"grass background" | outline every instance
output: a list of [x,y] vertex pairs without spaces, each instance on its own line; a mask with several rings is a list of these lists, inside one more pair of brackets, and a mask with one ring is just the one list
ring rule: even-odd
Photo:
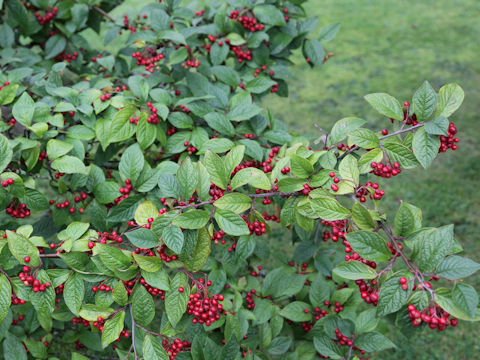
[[[387,194],[382,201],[392,214],[402,199],[422,208],[425,225],[434,226],[454,223],[456,234],[470,257],[480,261],[480,239],[478,233],[480,222],[480,204],[479,181],[480,169],[478,139],[480,132],[479,104],[480,94],[480,0],[311,0],[305,4],[310,16],[318,16],[321,25],[339,22],[342,27],[337,37],[326,45],[327,51],[336,53],[321,69],[310,69],[300,53],[296,55],[290,83],[290,95],[288,99],[269,96],[265,103],[276,116],[286,122],[290,129],[302,134],[315,134],[314,121],[328,131],[336,121],[347,116],[357,116],[376,122],[377,129],[388,128],[389,121],[378,114],[364,101],[363,96],[373,92],[388,92],[402,101],[409,100],[424,80],[429,80],[436,89],[449,82],[456,82],[466,91],[464,105],[449,119],[455,122],[460,140],[458,150],[441,154],[427,171],[420,169],[406,171],[396,178],[380,181]],[[408,346],[403,345],[407,340],[392,332],[391,336],[401,348],[373,356],[378,359],[480,359],[480,328],[478,324],[461,321],[458,327],[441,333],[427,330],[408,341]],[[479,290],[480,275],[469,279]]]

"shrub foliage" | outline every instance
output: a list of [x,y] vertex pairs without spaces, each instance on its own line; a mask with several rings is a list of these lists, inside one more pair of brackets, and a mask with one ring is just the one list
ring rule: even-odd
[[[420,166],[428,168],[439,153],[457,149],[456,126],[447,119],[461,104],[464,94],[457,84],[447,84],[437,92],[426,81],[404,105],[386,93],[369,94],[365,98],[386,120],[388,127],[379,133],[362,118],[348,117],[337,121],[329,132],[319,128],[304,136],[292,133],[260,103],[265,94],[287,96],[292,51],[299,49],[310,66],[317,69],[333,55],[324,49],[340,28],[338,24],[323,26],[317,39],[307,37],[318,25],[301,7],[305,0],[247,0],[215,1],[199,12],[180,5],[180,1],[0,0],[0,103],[2,116],[0,142],[0,201],[6,210],[1,214],[0,253],[0,351],[4,359],[51,358],[84,358],[225,360],[230,359],[366,359],[369,353],[396,347],[376,326],[387,320],[408,337],[425,328],[442,331],[460,321],[479,320],[477,291],[461,280],[477,271],[480,265],[464,257],[451,225],[436,228],[423,225],[421,209],[403,201],[392,220],[381,209],[383,182],[408,170]],[[285,229],[291,234],[291,245],[287,244]]]

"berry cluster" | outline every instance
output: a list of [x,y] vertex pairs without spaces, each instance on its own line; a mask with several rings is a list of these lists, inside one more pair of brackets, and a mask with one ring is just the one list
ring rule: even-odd
[[449,125],[448,132],[448,136],[440,135],[439,138],[441,142],[439,150],[439,153],[447,151],[449,149],[456,150],[457,148],[457,144],[455,143],[459,142],[459,138],[453,136],[457,133],[457,130],[453,122],[450,122]]
[[266,233],[267,232],[266,223],[255,220],[254,222],[250,223],[246,215],[242,215],[242,217],[246,223],[250,231],[251,236],[253,234],[260,236]]
[[208,296],[203,297],[201,293],[193,293],[195,294],[190,294],[189,299],[187,306],[187,313],[193,316],[192,323],[197,324],[195,323],[206,324],[204,325],[209,326],[214,322],[220,319],[221,314],[219,313],[223,310],[223,305],[218,302],[223,301],[224,297],[223,295],[215,295],[211,298],[207,297]]
[[125,182],[125,186],[121,187],[119,190],[120,193],[123,194],[123,195],[119,197],[114,200],[115,205],[117,205],[124,199],[129,197],[129,193],[131,192],[132,188],[131,181],[130,179],[126,179]]
[[224,231],[220,229],[217,233],[213,234],[211,238],[214,242],[215,244],[219,244],[217,243],[221,242],[221,244],[225,244],[226,242],[223,238],[225,234],[225,232]]
[[11,304],[14,305],[22,305],[26,303],[26,301],[17,297],[13,292],[11,295]]
[[15,181],[11,178],[7,178],[9,179],[2,181],[2,187],[7,188],[8,186],[13,184],[14,182]]
[[42,25],[46,24],[49,22],[57,15],[58,11],[58,7],[54,7],[53,9],[46,11],[45,12],[44,16],[40,16],[42,15],[38,12],[39,11],[35,12],[35,16],[39,24]]
[[75,61],[76,60],[78,56],[78,52],[76,51],[71,54],[68,54],[64,51],[63,50],[60,54],[55,57],[55,60],[58,62],[66,61],[67,63],[71,63],[71,61]]
[[168,136],[173,135],[177,131],[176,127],[173,126],[167,130],[166,135]]
[[25,203],[16,203],[15,201],[11,201],[7,206],[5,210],[6,214],[10,215],[11,217],[18,218],[24,218],[30,216],[31,212],[30,211]]
[[156,107],[155,108],[151,102],[147,102],[147,106],[151,114],[147,119],[147,122],[153,124],[158,124],[159,122],[158,116],[157,113],[158,109]]
[[350,146],[347,145],[342,143],[338,143],[337,145],[337,149],[343,151],[347,151],[351,149],[357,145],[353,144]]
[[9,81],[5,81],[2,86],[1,84],[0,87],[0,91],[6,86],[10,85],[10,82]]
[[136,59],[136,66],[144,66],[146,71],[153,73],[157,63],[161,61],[165,57],[163,53],[158,54],[156,49],[146,48],[143,53],[139,52],[134,52],[131,56]]
[[23,266],[23,271],[19,273],[19,279],[22,281],[25,286],[31,286],[33,292],[42,292],[44,291],[51,286],[51,283],[47,281],[43,284],[37,279],[36,279],[31,275],[29,273],[31,269],[27,266]]
[[250,290],[252,291],[247,292],[245,300],[247,303],[247,308],[250,310],[254,310],[254,309],[256,305],[254,301],[253,297],[256,293],[256,290],[254,289]]
[[[245,60],[246,61],[251,61],[252,59],[252,52],[245,47],[241,46],[232,46],[229,44],[231,49],[234,53],[236,57],[238,62],[241,63]],[[227,38],[225,43],[229,43],[229,42]]]
[[179,352],[190,351],[191,343],[185,340],[183,341],[182,342],[179,338],[175,338],[171,343],[166,339],[162,340],[162,345],[167,353],[168,354],[169,360],[171,360],[175,359],[175,358]]
[[6,124],[12,127],[15,126],[16,120],[16,119],[12,117],[11,119],[10,117],[10,121],[7,121]]
[[182,62],[182,66],[186,69],[191,68],[197,68],[201,65],[201,61],[197,58],[193,57],[192,58],[188,60],[183,63]]
[[412,325],[415,327],[419,327],[422,323],[428,324],[430,329],[438,329],[438,331],[442,331],[446,329],[446,327],[450,325],[454,327],[458,324],[458,320],[455,318],[450,318],[450,314],[445,311],[435,304],[434,306],[428,307],[420,311],[412,304],[408,305],[409,317],[412,321]]
[[240,11],[236,10],[230,12],[230,18],[237,21],[247,30],[251,32],[262,31],[265,27],[265,25],[263,24],[258,23],[258,21],[255,17],[247,16],[239,16],[239,12]]
[[100,99],[103,103],[104,102],[110,99],[111,99],[112,95],[108,93],[106,93],[102,95],[101,94]]
[[54,175],[55,179],[58,179],[56,180],[61,179],[59,178],[65,176],[65,173],[59,172],[60,173],[55,173]]
[[177,255],[168,255],[164,252],[168,249],[165,244],[162,244],[160,248],[156,251],[159,253],[161,259],[166,262],[168,263],[172,261],[174,261],[178,259]]
[[92,287],[92,291],[95,293],[99,291],[109,292],[113,292],[113,288],[109,286],[102,283],[101,282],[98,286],[94,286]]
[[385,193],[384,191],[379,189],[379,184],[377,183],[373,183],[369,181],[365,185],[359,184],[359,185],[355,192],[355,197],[359,198],[360,202],[364,202],[366,201],[366,197],[367,195],[371,198],[369,199],[377,200],[381,200]]
[[115,231],[114,231],[110,233],[108,232],[97,232],[98,238],[99,238],[98,241],[102,244],[107,244],[107,242],[116,243],[122,243],[123,241],[122,237]]
[[223,196],[224,196],[224,192],[223,189],[220,188],[215,185],[216,184],[211,183],[210,186],[209,195],[212,196],[211,200],[217,200]]
[[338,329],[335,329],[336,340],[334,340],[338,345],[343,346],[353,347],[353,350],[356,351],[360,351],[361,354],[363,354],[366,352],[354,346],[354,342],[353,339],[350,339],[346,336],[342,334],[340,329],[336,328]]
[[390,178],[391,176],[395,176],[401,173],[400,165],[398,162],[394,162],[392,167],[391,163],[386,164],[374,162],[373,162],[369,165],[374,169],[370,172],[377,176],[386,178]]
[[140,117],[138,116],[134,117],[131,117],[129,120],[130,123],[133,124],[137,125],[139,120],[140,120]]
[[[318,307],[317,307],[313,310],[313,314],[315,321],[317,321],[324,317],[328,315],[328,313],[325,309],[321,309]],[[314,326],[314,322],[308,322],[310,323],[303,322],[301,325],[304,331],[308,333],[313,327]],[[305,313],[309,313],[310,310],[309,309],[305,309],[304,311]]]
[[378,290],[376,289],[377,281],[375,280],[367,281],[367,282],[363,280],[356,280],[355,282],[359,288],[359,289],[361,293],[361,297],[366,303],[371,304],[376,307],[378,303]]

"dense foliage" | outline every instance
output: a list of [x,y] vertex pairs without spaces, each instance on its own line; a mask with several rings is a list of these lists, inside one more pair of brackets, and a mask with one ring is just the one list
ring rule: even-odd
[[[382,182],[393,176],[407,176],[403,170],[430,166],[438,153],[457,149],[456,126],[447,119],[461,105],[464,94],[457,84],[447,84],[437,92],[426,81],[405,104],[382,92],[364,97],[386,120],[388,127],[377,134],[362,118],[348,117],[336,122],[330,132],[317,128],[317,139],[289,133],[284,125],[260,106],[262,97],[271,93],[288,97],[288,67],[293,49],[301,49],[308,64],[318,68],[331,56],[323,48],[337,33],[339,25],[324,26],[318,39],[307,38],[318,22],[303,12],[303,0],[219,1],[200,11],[179,6],[179,1],[110,1],[0,0],[2,23],[0,30],[0,100],[2,119],[0,141],[1,200],[6,210],[1,216],[0,261],[0,351],[4,359],[51,358],[70,358],[171,359],[368,359],[368,354],[396,346],[383,334],[387,320],[409,337],[424,328],[442,331],[461,320],[472,321],[480,319],[476,289],[459,280],[476,272],[480,265],[459,255],[463,247],[454,239],[453,226],[423,227],[421,210],[404,201],[391,221],[381,210]],[[294,250],[279,251],[279,235],[290,228]]]

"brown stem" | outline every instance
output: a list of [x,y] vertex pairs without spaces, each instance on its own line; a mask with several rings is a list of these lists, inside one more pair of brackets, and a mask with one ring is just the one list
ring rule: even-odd
[[104,10],[97,6],[93,6],[92,8],[106,18],[112,22],[115,22],[115,19],[113,18],[107,13]]

